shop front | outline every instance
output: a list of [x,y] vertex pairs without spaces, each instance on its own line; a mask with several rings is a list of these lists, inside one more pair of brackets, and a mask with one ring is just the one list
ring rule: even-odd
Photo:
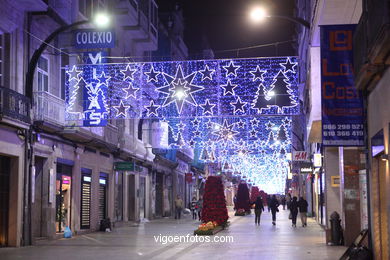
[[55,216],[56,222],[55,221],[56,229],[56,233],[64,232],[66,226],[70,226],[71,220],[72,198],[71,199],[72,177],[72,170],[73,162],[62,159],[57,160],[56,190],[55,192],[56,196],[56,218]]

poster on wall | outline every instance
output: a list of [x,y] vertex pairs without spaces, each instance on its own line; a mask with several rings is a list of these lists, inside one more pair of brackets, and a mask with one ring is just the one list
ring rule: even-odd
[[321,26],[321,74],[322,118],[322,141],[324,146],[364,146],[364,141],[363,120],[364,112],[361,92],[356,89],[354,85],[353,66],[353,33],[356,25],[350,24],[345,25],[331,25]]

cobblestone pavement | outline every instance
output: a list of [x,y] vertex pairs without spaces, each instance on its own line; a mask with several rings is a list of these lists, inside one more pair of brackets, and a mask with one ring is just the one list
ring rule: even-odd
[[[293,228],[288,217],[288,212],[281,210],[277,217],[277,223],[274,227],[271,222],[271,214],[267,212],[262,213],[260,226],[254,225],[254,214],[241,217],[234,217],[230,211],[230,227],[209,238],[213,240],[217,235],[219,240],[233,240],[233,242],[210,242],[194,241],[195,237],[191,235],[199,223],[187,217],[181,220],[167,219],[161,219],[135,225],[129,225],[115,229],[110,233],[99,232],[76,236],[70,239],[63,239],[47,241],[40,241],[38,245],[34,246],[18,248],[0,248],[0,260],[15,259],[35,259],[43,260],[48,259],[63,260],[80,259],[84,260],[93,259],[99,260],[104,259],[114,260],[119,259],[195,259],[199,260],[212,259],[232,259],[236,260],[253,259],[285,259],[292,260],[311,259],[320,260],[325,259],[334,260],[339,258],[347,248],[345,247],[325,246],[325,233],[322,229],[314,220],[308,219],[308,226],[303,229],[298,219],[297,228]],[[181,242],[168,242],[168,235],[181,235]]]

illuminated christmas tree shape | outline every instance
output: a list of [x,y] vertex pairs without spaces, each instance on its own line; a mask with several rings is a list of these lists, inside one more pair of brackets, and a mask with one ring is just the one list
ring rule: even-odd
[[[279,71],[277,75],[275,77],[273,82],[272,83],[271,88],[267,93],[267,95],[270,100],[271,104],[278,107],[278,112],[282,113],[284,107],[293,107],[297,105],[293,97],[292,90],[288,81],[288,79],[285,74],[281,71]],[[272,105],[266,105],[269,107]]]

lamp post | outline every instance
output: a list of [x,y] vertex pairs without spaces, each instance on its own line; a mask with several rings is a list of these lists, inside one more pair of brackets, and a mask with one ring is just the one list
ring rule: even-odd
[[310,29],[310,23],[303,19],[298,17],[294,17],[278,15],[268,15],[265,9],[260,7],[255,7],[257,8],[252,9],[250,13],[250,19],[255,22],[260,22],[264,20],[266,18],[274,18],[288,20],[301,25],[308,29]]
[[[31,125],[29,129],[26,130],[25,135],[25,157],[24,184],[23,219],[23,228],[22,232],[23,240],[23,245],[32,245],[32,211],[31,213],[32,205],[32,187],[33,155],[33,125]],[[92,22],[89,20],[83,20],[67,25],[61,26],[49,35],[34,52],[28,64],[25,82],[25,88],[26,96],[31,100],[31,107],[32,109],[34,104],[33,97],[33,87],[35,70],[37,66],[40,57],[50,43],[55,38],[61,33],[77,26]],[[105,14],[102,13],[95,16],[93,22],[98,28],[103,28],[108,26],[110,21],[109,17]]]

